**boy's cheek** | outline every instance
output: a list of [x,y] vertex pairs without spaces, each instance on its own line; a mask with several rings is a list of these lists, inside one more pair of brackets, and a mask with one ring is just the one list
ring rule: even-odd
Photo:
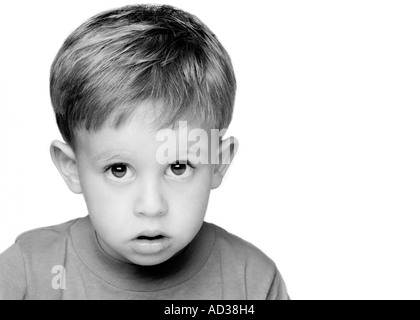
[[168,203],[170,212],[176,213],[177,212],[182,212],[187,215],[189,214],[194,215],[198,212],[202,211],[206,209],[209,198],[210,193],[209,188],[205,185],[194,185],[187,188],[183,189],[173,193],[167,198]]
[[83,184],[83,193],[85,201],[90,213],[92,214],[111,215],[116,212],[121,212],[130,208],[123,208],[124,206],[128,206],[131,200],[129,194],[128,194],[120,189],[111,186],[107,186],[100,183],[95,183],[95,181],[91,181]]

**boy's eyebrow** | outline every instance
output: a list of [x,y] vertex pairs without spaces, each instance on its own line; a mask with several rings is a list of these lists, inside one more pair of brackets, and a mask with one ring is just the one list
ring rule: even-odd
[[[105,151],[103,152],[98,154],[93,157],[93,161],[104,161],[106,162],[118,157],[125,155],[130,155],[132,154],[127,152],[109,151]],[[186,155],[187,156],[191,154],[193,154],[191,150],[191,146],[196,142],[192,142],[188,141],[187,148],[188,149],[180,148],[176,148],[182,155]],[[105,158],[108,157],[110,158]]]
[[[118,157],[122,155],[120,153],[116,153],[116,154],[112,152],[107,151],[107,152],[102,153],[93,157],[93,160],[96,161],[103,160],[108,161]],[[111,157],[107,159],[103,159],[105,158],[110,155],[111,155]]]

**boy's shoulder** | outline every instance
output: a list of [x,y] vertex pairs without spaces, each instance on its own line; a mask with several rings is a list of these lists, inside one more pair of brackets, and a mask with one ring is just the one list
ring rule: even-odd
[[32,250],[41,251],[45,250],[45,252],[53,250],[55,247],[60,246],[68,240],[70,233],[69,233],[71,226],[75,224],[78,221],[85,218],[78,218],[60,224],[44,227],[33,229],[25,232],[19,235],[16,239],[15,243],[19,246],[22,251]]
[[215,230],[215,248],[218,254],[220,263],[219,267],[223,279],[228,279],[227,283],[228,285],[224,288],[226,296],[237,297],[238,293],[243,293],[242,297],[246,299],[256,300],[265,299],[288,299],[287,289],[282,277],[279,272],[276,265],[272,259],[267,256],[264,252],[249,242],[231,233],[220,227],[213,224],[208,224]]
[[239,262],[243,262],[246,266],[253,266],[256,268],[269,268],[275,271],[276,266],[273,260],[268,257],[264,252],[254,245],[238,236],[231,233],[221,227],[211,223],[206,222],[210,227],[214,229],[216,237],[216,242],[219,249],[223,257]]

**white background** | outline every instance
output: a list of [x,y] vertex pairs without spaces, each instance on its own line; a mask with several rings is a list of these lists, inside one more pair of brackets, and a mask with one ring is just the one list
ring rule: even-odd
[[[215,223],[255,244],[275,261],[287,284],[292,299],[420,299],[420,86],[420,3],[416,1],[193,1],[165,1],[195,14],[213,30],[232,57],[238,81],[238,90],[234,118],[228,133],[239,138],[240,148],[222,187],[212,193],[206,220]],[[69,191],[53,165],[49,155],[49,143],[56,138],[60,138],[49,99],[49,69],[54,57],[67,35],[84,21],[96,13],[130,3],[130,1],[25,1],[2,2],[0,27],[0,252],[10,246],[17,235],[29,229],[63,222],[87,214],[82,196]]]

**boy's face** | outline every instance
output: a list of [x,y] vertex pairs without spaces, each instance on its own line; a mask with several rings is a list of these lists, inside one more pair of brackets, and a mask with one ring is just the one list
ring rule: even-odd
[[[162,143],[156,140],[156,131],[151,130],[146,117],[137,112],[143,119],[135,117],[117,129],[105,125],[99,132],[89,132],[82,130],[76,131],[77,157],[77,166],[80,183],[92,223],[97,233],[98,239],[104,250],[116,259],[140,265],[154,265],[164,262],[175,255],[191,242],[201,227],[205,215],[211,189],[219,185],[213,181],[215,165],[194,163],[195,169],[182,162],[188,159],[188,150],[181,150],[175,145],[169,149],[168,155],[169,163],[161,164],[156,159],[157,152]],[[209,152],[212,143],[219,143],[209,139],[208,149],[201,152]],[[198,127],[188,121],[188,131]],[[176,160],[182,160],[180,164],[176,165]]]

